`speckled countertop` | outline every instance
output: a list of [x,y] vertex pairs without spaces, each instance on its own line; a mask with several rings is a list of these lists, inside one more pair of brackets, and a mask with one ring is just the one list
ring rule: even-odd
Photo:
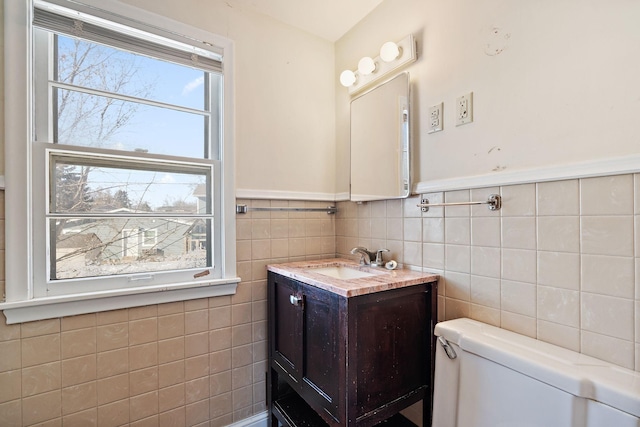
[[[294,262],[282,264],[267,265],[268,270],[282,275],[346,297],[350,297],[425,283],[437,281],[439,276],[431,273],[425,273],[404,269],[389,270],[379,267],[362,266],[352,260],[339,258]],[[343,266],[374,274],[370,277],[346,279],[340,279],[316,272],[313,270],[333,266]]]

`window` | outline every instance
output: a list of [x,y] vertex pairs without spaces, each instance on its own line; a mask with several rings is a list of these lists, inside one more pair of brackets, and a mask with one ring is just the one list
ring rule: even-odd
[[152,229],[150,230],[141,230],[143,234],[142,246],[145,247],[150,247],[157,251],[156,244],[157,246],[157,231],[156,229]]
[[9,78],[18,80],[15,88],[7,91],[7,99],[26,107],[27,119],[7,116],[7,144],[6,158],[22,160],[6,170],[7,248],[20,241],[24,243],[7,252],[7,302],[0,305],[9,319],[34,320],[24,307],[46,305],[50,316],[92,311],[105,307],[136,305],[142,293],[146,302],[161,301],[227,294],[235,290],[235,250],[230,115],[230,67],[224,66],[232,52],[229,41],[202,33],[168,20],[169,32],[144,23],[158,20],[135,8],[102,0],[98,9],[94,0],[79,2],[32,0],[23,5],[11,4],[7,17],[20,16],[23,20],[8,19],[4,29],[7,42],[27,33],[24,51],[8,49],[6,63]]

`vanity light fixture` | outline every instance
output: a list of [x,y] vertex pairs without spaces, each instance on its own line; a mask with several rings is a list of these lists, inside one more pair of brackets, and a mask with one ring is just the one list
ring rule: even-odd
[[341,73],[340,77],[340,81],[343,86],[348,87],[349,87],[355,84],[357,79],[355,73],[350,70],[346,70]]
[[372,58],[370,57],[364,57],[359,61],[358,66],[358,72],[363,75],[368,75],[374,72],[376,68],[376,64]]
[[383,44],[380,50],[380,54],[377,58],[365,57],[359,60],[357,71],[345,70],[340,75],[340,83],[349,89],[349,94],[354,94],[360,91],[375,81],[387,75],[405,65],[413,62],[417,59],[416,48],[416,44],[413,35],[410,34],[398,42],[387,42]]
[[397,58],[401,54],[400,48],[397,43],[391,42],[387,42],[382,45],[380,52],[380,58],[385,62],[391,62]]

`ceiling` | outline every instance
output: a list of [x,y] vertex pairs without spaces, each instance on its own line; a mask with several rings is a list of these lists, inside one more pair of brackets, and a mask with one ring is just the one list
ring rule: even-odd
[[322,38],[333,42],[337,40],[382,2],[384,0],[231,0],[231,2],[271,17],[285,23],[316,35]]

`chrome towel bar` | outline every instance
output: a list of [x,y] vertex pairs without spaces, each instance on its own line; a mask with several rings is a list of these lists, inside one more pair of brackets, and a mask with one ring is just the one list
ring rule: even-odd
[[460,202],[438,203],[430,203],[428,199],[422,199],[420,204],[416,205],[421,208],[422,212],[428,212],[429,207],[445,206],[454,206],[475,205],[488,204],[488,209],[493,211],[501,209],[502,203],[501,196],[497,194],[490,194],[487,201],[478,201]]
[[325,212],[328,214],[334,214],[337,212],[337,208],[334,206],[329,206],[325,208],[317,208],[295,207],[248,207],[247,205],[237,204],[236,207],[236,214],[244,214],[250,211],[286,211],[309,212]]

